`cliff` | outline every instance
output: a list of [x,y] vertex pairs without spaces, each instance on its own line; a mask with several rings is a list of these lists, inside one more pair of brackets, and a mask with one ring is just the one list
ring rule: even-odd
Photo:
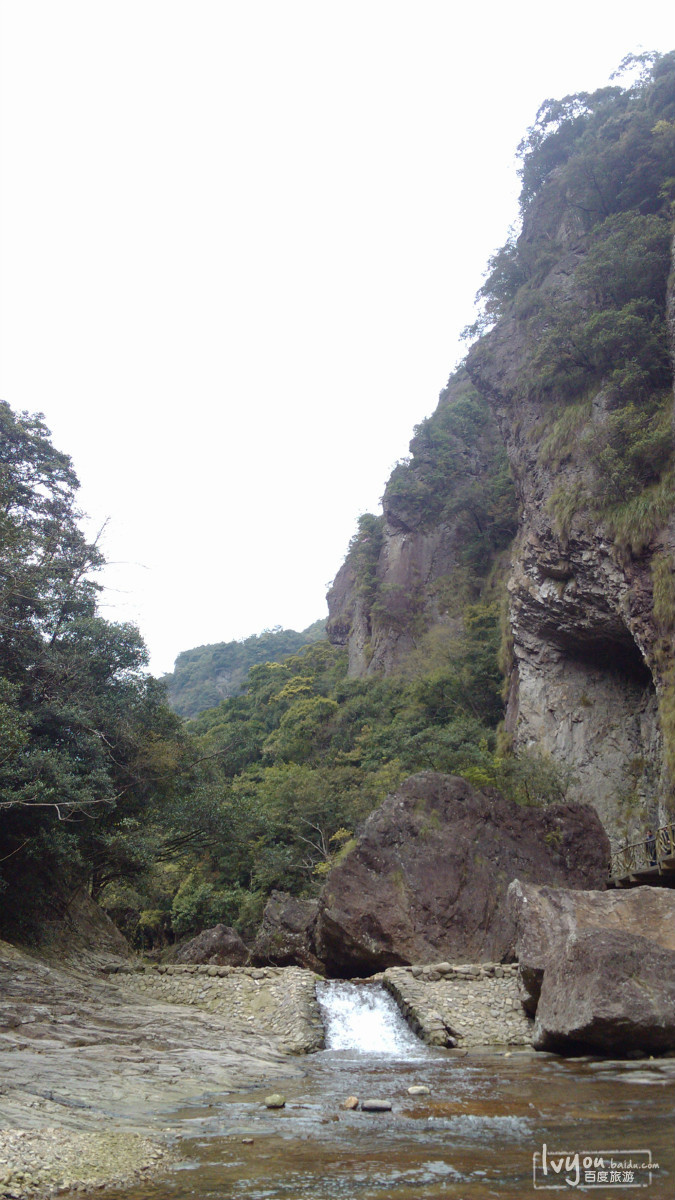
[[436,412],[416,429],[409,459],[396,466],[383,495],[383,514],[379,519],[366,514],[328,595],[329,616],[327,631],[332,644],[348,646],[350,676],[391,673],[401,668],[412,651],[421,649],[433,629],[451,637],[458,632],[466,603],[480,595],[498,551],[508,545],[516,529],[515,495],[502,438],[490,406],[474,387],[465,371],[461,369],[441,394]]
[[[461,625],[467,602],[504,581],[508,598],[503,653],[508,695],[504,721],[516,752],[533,747],[574,772],[569,797],[594,804],[611,836],[622,841],[671,814],[675,763],[674,571],[675,469],[673,454],[673,362],[675,358],[675,280],[672,233],[675,162],[675,54],[653,59],[635,84],[545,103],[522,145],[522,231],[495,255],[483,289],[482,333],[443,394],[435,415],[415,432],[409,461],[396,468],[384,494],[382,518],[370,518],[369,544],[358,534],[329,594],[329,638],[348,647],[352,675],[402,672],[419,642]],[[441,454],[431,434],[450,427]],[[515,500],[506,482],[503,454],[507,455]],[[474,421],[458,419],[469,406]],[[511,543],[504,571],[504,545]]]

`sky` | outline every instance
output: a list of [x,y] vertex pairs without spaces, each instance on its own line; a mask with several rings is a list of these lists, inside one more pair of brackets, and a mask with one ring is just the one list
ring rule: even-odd
[[670,3],[571,1],[555,9],[524,0],[466,6],[445,0],[32,0],[0,0],[0,395],[14,410],[43,411],[55,445],[70,454],[81,483],[80,504],[110,563],[102,579],[104,612],[112,620],[137,622],[149,647],[153,672],[170,671],[176,654],[197,645],[240,638],[277,625],[301,629],[325,613],[325,588],[341,565],[360,512],[377,510],[386,479],[463,354],[460,330],[473,319],[473,299],[490,254],[504,242],[517,213],[516,147],[544,99],[602,86],[627,52],[675,49],[675,14]]

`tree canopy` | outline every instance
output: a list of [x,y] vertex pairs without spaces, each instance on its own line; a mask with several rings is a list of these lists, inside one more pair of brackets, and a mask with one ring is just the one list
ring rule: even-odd
[[103,620],[97,609],[98,586],[94,574],[104,561],[98,547],[83,535],[75,502],[78,484],[68,457],[54,449],[40,415],[14,414],[4,402],[0,406],[0,753],[0,880],[2,928],[27,927],[36,919],[45,896],[52,902],[78,885],[95,887],[140,865],[132,832],[148,804],[171,792],[182,736],[179,723],[165,705],[164,690],[145,671],[147,652],[136,628]]

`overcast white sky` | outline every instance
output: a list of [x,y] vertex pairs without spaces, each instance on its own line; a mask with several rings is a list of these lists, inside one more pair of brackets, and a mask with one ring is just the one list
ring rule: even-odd
[[56,445],[71,454],[82,484],[81,503],[98,527],[106,518],[108,616],[137,621],[151,650],[154,671],[168,670],[180,650],[281,625],[302,628],[323,613],[326,584],[339,568],[359,513],[375,509],[392,465],[405,454],[414,424],[430,413],[462,349],[458,341],[489,254],[504,241],[517,210],[516,146],[544,98],[601,86],[628,51],[675,48],[675,17],[672,3],[521,2],[462,5],[442,0],[0,0],[0,394],[13,408],[44,412]]

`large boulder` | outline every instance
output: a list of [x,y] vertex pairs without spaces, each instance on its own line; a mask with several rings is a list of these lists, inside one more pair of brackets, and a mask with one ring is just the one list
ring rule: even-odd
[[190,964],[207,964],[240,966],[248,963],[249,953],[248,947],[233,929],[220,924],[210,929],[205,930],[181,947],[175,956],[175,962]]
[[611,929],[585,932],[569,944],[563,957],[546,969],[535,1021],[533,1044],[537,1049],[569,1054],[590,1052],[615,1056],[633,1052],[658,1053],[675,1049],[675,952],[663,948],[646,937]]
[[515,924],[504,900],[509,883],[516,878],[577,888],[602,887],[609,859],[609,844],[595,811],[585,804],[555,805],[544,809],[520,807],[492,790],[480,793],[460,778],[427,772],[411,777],[368,818],[352,851],[330,872],[320,898],[316,934],[317,952],[331,975],[366,975],[391,966],[451,959],[455,961],[497,960],[513,958]]
[[642,887],[623,891],[576,891],[527,885],[517,880],[509,887],[508,906],[516,925],[516,945],[524,1008],[535,1016],[534,1044],[536,1048],[564,1053],[587,1052],[621,1054],[637,1051],[653,1053],[675,1048],[675,892],[661,888]]
[[314,929],[316,922],[318,904],[317,900],[296,898],[287,893],[273,890],[264,910],[262,923],[251,952],[251,963],[256,966],[270,964],[281,966],[298,965],[321,973],[323,966],[314,951]]

